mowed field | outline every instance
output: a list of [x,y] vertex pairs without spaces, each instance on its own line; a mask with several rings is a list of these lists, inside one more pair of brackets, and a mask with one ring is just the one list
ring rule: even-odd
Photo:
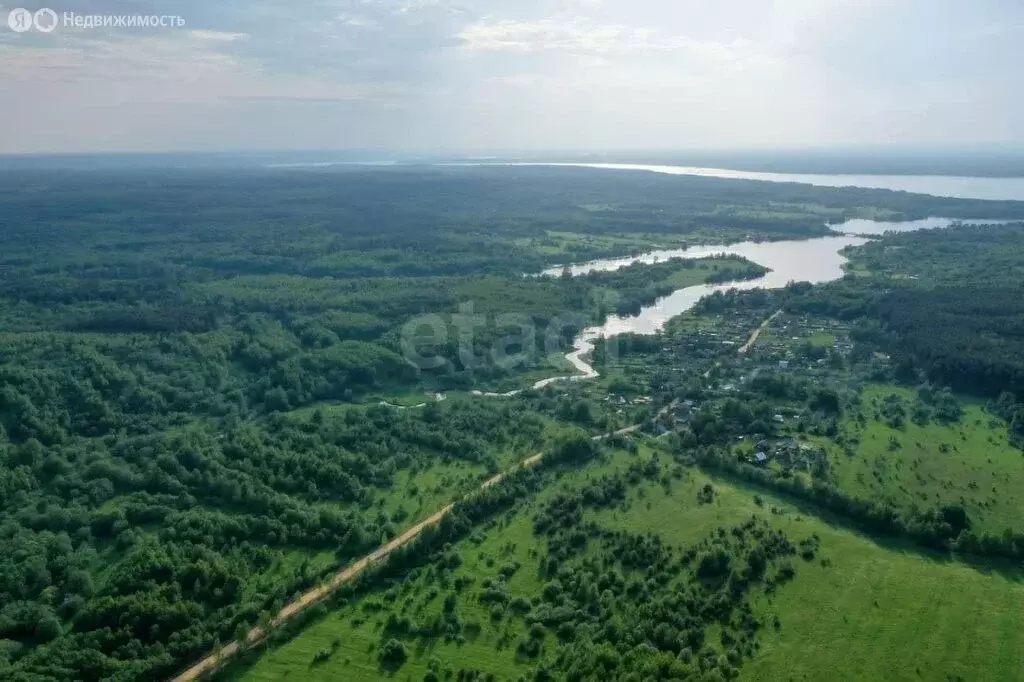
[[886,501],[899,508],[915,506],[924,509],[947,504],[963,504],[977,531],[997,535],[1009,528],[1020,533],[1024,528],[1024,453],[1009,444],[1006,424],[975,404],[965,404],[961,422],[945,425],[933,421],[923,428],[907,417],[903,428],[897,429],[874,418],[874,400],[879,405],[891,394],[901,395],[909,409],[915,398],[913,391],[890,386],[865,387],[862,394],[863,410],[868,422],[861,429],[848,414],[842,425],[842,430],[859,434],[860,442],[851,458],[835,445],[830,446],[830,468],[840,489],[862,498]]

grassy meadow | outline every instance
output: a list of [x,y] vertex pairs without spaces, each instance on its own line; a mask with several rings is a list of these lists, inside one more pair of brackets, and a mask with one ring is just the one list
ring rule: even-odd
[[[655,531],[670,543],[691,543],[718,526],[728,527],[755,514],[766,517],[795,541],[815,534],[821,539],[820,552],[814,562],[797,562],[795,579],[770,597],[763,594],[757,605],[765,619],[777,615],[782,629],[765,628],[760,632],[761,652],[741,668],[741,680],[761,681],[802,680],[1003,680],[1020,679],[1019,666],[1024,650],[1024,577],[1019,570],[983,570],[898,545],[882,545],[863,535],[813,515],[786,500],[690,470],[684,482],[674,484],[668,495],[660,485],[641,486],[629,511],[601,512],[609,523],[634,532]],[[699,504],[696,493],[709,482],[717,492],[713,504]]]
[[[653,532],[675,546],[692,545],[720,528],[738,525],[756,514],[787,534],[793,543],[817,535],[821,546],[813,561],[795,560],[796,578],[770,594],[758,593],[754,610],[765,625],[757,635],[761,650],[741,667],[740,680],[1018,680],[1019,663],[1024,651],[1024,587],[1018,570],[984,570],[899,545],[883,545],[865,536],[811,514],[790,501],[687,468],[684,478],[668,484],[642,483],[632,488],[626,505],[586,514],[605,527],[638,533]],[[319,620],[285,645],[264,654],[251,668],[227,670],[228,679],[251,682],[287,680],[423,680],[432,663],[440,670],[474,669],[510,681],[532,673],[537,663],[519,660],[511,643],[523,626],[508,619],[492,620],[490,608],[471,597],[487,577],[494,578],[509,561],[523,565],[507,581],[510,595],[530,597],[541,591],[532,525],[534,513],[565,484],[576,483],[626,467],[633,459],[651,457],[654,450],[642,447],[639,456],[617,451],[601,463],[569,473],[507,517],[457,546],[463,564],[452,576],[468,575],[473,581],[457,604],[464,622],[481,626],[461,642],[429,641],[411,645],[409,661],[394,674],[381,670],[377,652],[389,610],[401,611],[418,619],[441,613],[445,592],[422,586],[422,576],[391,592],[376,591]],[[712,502],[699,501],[699,492],[709,483],[715,492]],[[313,665],[318,650],[334,650],[327,660]],[[555,643],[549,636],[542,657],[553,655]],[[780,628],[769,625],[778,617]]]
[[[851,456],[833,444],[830,448],[830,468],[839,487],[859,497],[889,501],[895,507],[907,508],[915,505],[923,509],[946,504],[962,504],[978,530],[998,535],[1008,528],[1021,531],[1020,511],[1024,506],[1024,453],[1009,444],[1005,423],[996,419],[977,404],[964,403],[961,421],[945,424],[933,420],[923,427],[912,420],[909,413],[915,399],[912,391],[891,386],[871,385],[862,391],[862,411],[867,420],[862,427],[852,415],[845,416],[841,429],[860,438]],[[891,427],[879,410],[887,397],[894,394],[901,397],[908,409],[908,416],[899,428]]]
[[[383,593],[371,593],[305,629],[287,644],[265,653],[254,666],[245,670],[229,669],[226,673],[229,679],[247,682],[294,679],[315,681],[342,680],[360,681],[387,679],[378,662],[378,647],[389,608],[367,610],[367,604],[381,603]],[[512,624],[508,618],[492,621],[490,608],[468,597],[459,601],[459,610],[464,622],[477,622],[481,626],[478,634],[467,636],[463,643],[436,641],[413,648],[411,657],[393,679],[422,681],[433,658],[439,659],[445,668],[456,670],[467,668],[494,674],[500,679],[515,678],[530,671],[537,664],[518,661],[513,646],[502,642],[521,629],[521,623]],[[534,498],[524,503],[514,515],[485,532],[479,532],[458,547],[462,562],[460,573],[474,579],[468,594],[488,577],[495,578],[503,565],[515,561],[523,565],[507,581],[510,594],[529,598],[540,591],[543,582],[537,577],[532,517],[561,486],[556,484],[548,487]],[[410,583],[408,592],[397,598],[395,604],[411,600],[410,612],[420,618],[441,613],[445,592],[432,593],[423,587],[424,580],[420,578]],[[652,451],[642,448],[637,456],[617,451],[601,463],[565,474],[561,483],[572,483],[623,468],[634,459],[652,457]],[[322,649],[331,649],[335,642],[339,644],[329,660],[312,666],[313,657]]]

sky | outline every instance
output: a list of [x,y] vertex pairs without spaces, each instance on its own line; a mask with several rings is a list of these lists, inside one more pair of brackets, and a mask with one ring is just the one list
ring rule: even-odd
[[[838,146],[1024,144],[1024,3],[1019,0],[199,0],[24,0],[0,6],[0,153],[260,150],[357,148],[462,153],[522,150],[726,149]],[[184,25],[86,27],[64,22],[68,12],[83,16],[175,15]],[[52,8],[60,19],[52,32],[10,30],[7,19],[16,8]]]

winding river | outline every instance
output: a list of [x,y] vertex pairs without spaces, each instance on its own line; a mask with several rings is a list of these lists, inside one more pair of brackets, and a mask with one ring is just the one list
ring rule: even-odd
[[[626,333],[651,335],[660,332],[670,319],[690,310],[702,297],[729,290],[780,289],[793,282],[827,283],[843,277],[846,258],[839,252],[847,247],[863,245],[872,237],[886,233],[946,228],[954,224],[1004,224],[1011,221],[978,219],[970,220],[931,217],[920,220],[893,222],[856,219],[830,226],[840,234],[810,239],[767,242],[743,242],[726,245],[700,245],[682,249],[658,249],[626,257],[610,258],[553,267],[539,274],[559,278],[567,269],[573,277],[599,271],[612,271],[637,263],[651,264],[673,258],[699,259],[719,254],[740,256],[768,268],[768,273],[756,279],[684,287],[642,308],[639,314],[631,316],[611,315],[601,325],[585,328],[574,340],[573,350],[564,357],[576,369],[576,374],[554,376],[537,381],[530,387],[536,391],[557,382],[578,381],[596,378],[600,375],[588,361],[596,340]],[[471,394],[483,397],[510,397],[522,393],[522,389],[500,393],[475,390]],[[382,401],[381,404],[403,409],[410,409]],[[445,400],[444,394],[436,394],[435,400]],[[424,407],[425,402],[411,407]]]
[[[961,220],[934,217],[916,221],[888,222],[857,219],[834,225],[831,229],[844,234],[810,239],[767,242],[743,242],[726,245],[703,245],[682,249],[667,249],[655,250],[624,258],[613,258],[555,267],[543,271],[543,275],[560,276],[567,268],[574,277],[592,272],[616,270],[637,262],[650,264],[672,258],[702,258],[718,254],[738,255],[768,268],[770,272],[760,278],[716,284],[705,284],[682,288],[646,307],[636,316],[610,315],[602,325],[587,328],[575,339],[573,351],[567,354],[565,359],[577,369],[577,375],[552,377],[536,382],[531,388],[539,389],[558,381],[575,381],[597,377],[598,373],[585,359],[593,351],[596,340],[625,333],[654,334],[662,330],[670,319],[691,309],[701,298],[719,291],[763,289],[781,289],[791,282],[804,281],[816,284],[833,281],[843,276],[846,259],[839,252],[847,247],[863,245],[870,240],[865,235],[881,235],[888,231],[901,232],[949,227],[955,222],[970,224],[995,224],[1007,222],[996,220]],[[510,396],[519,392],[500,394],[479,394]]]

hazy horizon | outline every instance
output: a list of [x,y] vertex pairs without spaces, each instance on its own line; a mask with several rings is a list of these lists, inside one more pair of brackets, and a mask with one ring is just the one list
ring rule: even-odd
[[[693,0],[312,0],[281,5],[268,0],[158,3],[152,0],[66,0],[62,3],[35,1],[0,6],[0,154],[30,154],[371,149],[401,149],[413,153],[535,153],[547,150],[613,152],[666,149],[729,153],[739,150],[976,147],[1024,146],[1024,99],[1018,65],[1024,53],[1024,6],[1013,2],[793,0],[771,3],[743,0],[712,3]],[[17,6],[36,13],[51,7],[58,24],[15,29]],[[125,20],[137,16],[161,18],[161,25],[141,27]]]
[[365,166],[403,168],[469,163],[512,163],[601,164],[708,169],[792,176],[792,181],[801,182],[801,176],[836,177],[889,176],[951,176],[998,179],[1024,178],[1024,150],[1001,148],[822,148],[812,149],[740,150],[634,150],[630,151],[562,150],[527,152],[512,150],[493,150],[478,154],[453,152],[419,153],[400,150],[342,149],[216,151],[86,152],[81,153],[0,155],[0,172],[58,169],[82,170],[157,169],[240,169],[286,170],[312,167],[351,168]]

